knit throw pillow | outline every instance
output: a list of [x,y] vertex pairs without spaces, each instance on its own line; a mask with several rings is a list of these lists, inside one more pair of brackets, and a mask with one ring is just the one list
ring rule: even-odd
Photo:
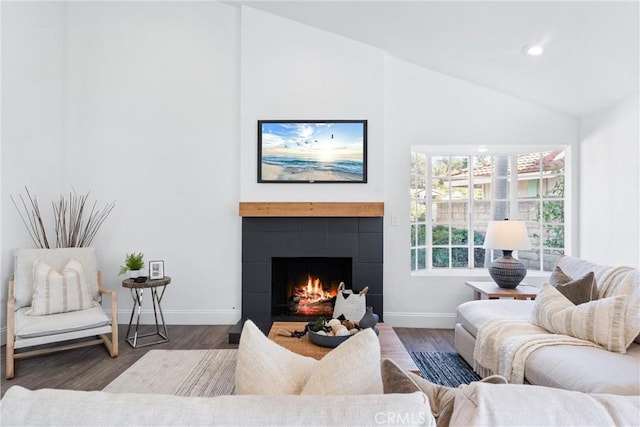
[[624,296],[620,296],[600,299],[577,305],[573,304],[555,288],[547,284],[542,288],[535,301],[530,322],[553,333],[571,336],[596,343],[611,351],[625,353],[627,347],[625,342],[624,329],[626,305]]
[[33,316],[46,315],[88,309],[98,304],[92,300],[85,277],[83,267],[79,260],[73,258],[67,264],[61,273],[57,272],[54,268],[41,261],[35,261],[33,269],[34,289],[31,308],[24,314]]
[[[239,344],[235,376],[235,394],[290,394],[337,395],[382,394],[383,390],[380,368],[380,348],[377,336],[371,329],[361,331],[331,351],[319,360],[297,354],[283,347],[266,337],[251,320],[247,320],[243,327]],[[301,338],[290,338],[293,340],[309,338],[305,336]]]

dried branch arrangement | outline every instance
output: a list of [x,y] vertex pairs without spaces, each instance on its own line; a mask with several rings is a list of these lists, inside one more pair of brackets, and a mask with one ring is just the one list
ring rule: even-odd
[[[115,206],[115,202],[108,203],[101,209],[97,209],[97,202],[93,202],[89,210],[87,204],[89,193],[79,196],[75,190],[65,198],[62,194],[58,202],[52,202],[56,240],[56,247],[86,247],[90,245],[96,234]],[[19,203],[11,196],[12,201],[18,212],[34,244],[40,248],[50,248],[49,242],[39,206],[36,197],[31,195],[27,187],[25,189],[27,194],[26,199],[19,194]]]

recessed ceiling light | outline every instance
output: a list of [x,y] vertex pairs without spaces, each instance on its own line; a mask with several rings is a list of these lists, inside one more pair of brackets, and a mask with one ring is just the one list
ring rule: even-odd
[[524,47],[524,50],[528,55],[533,56],[538,56],[543,54],[544,50],[542,46],[538,45],[528,45]]

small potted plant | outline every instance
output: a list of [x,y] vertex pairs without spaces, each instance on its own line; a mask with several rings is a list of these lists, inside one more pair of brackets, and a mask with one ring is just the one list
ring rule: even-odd
[[130,254],[126,254],[125,261],[125,265],[120,267],[120,275],[122,275],[129,271],[129,277],[133,279],[140,277],[144,277],[144,273],[143,270],[144,266],[143,255],[142,253],[132,253]]

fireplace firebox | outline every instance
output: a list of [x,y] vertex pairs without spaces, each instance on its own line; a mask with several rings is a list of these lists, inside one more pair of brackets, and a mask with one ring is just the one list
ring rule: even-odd
[[341,282],[345,283],[349,288],[352,280],[352,258],[348,257],[272,257],[272,316],[277,318],[296,317],[301,319],[324,317],[329,319],[332,315],[338,287]]

